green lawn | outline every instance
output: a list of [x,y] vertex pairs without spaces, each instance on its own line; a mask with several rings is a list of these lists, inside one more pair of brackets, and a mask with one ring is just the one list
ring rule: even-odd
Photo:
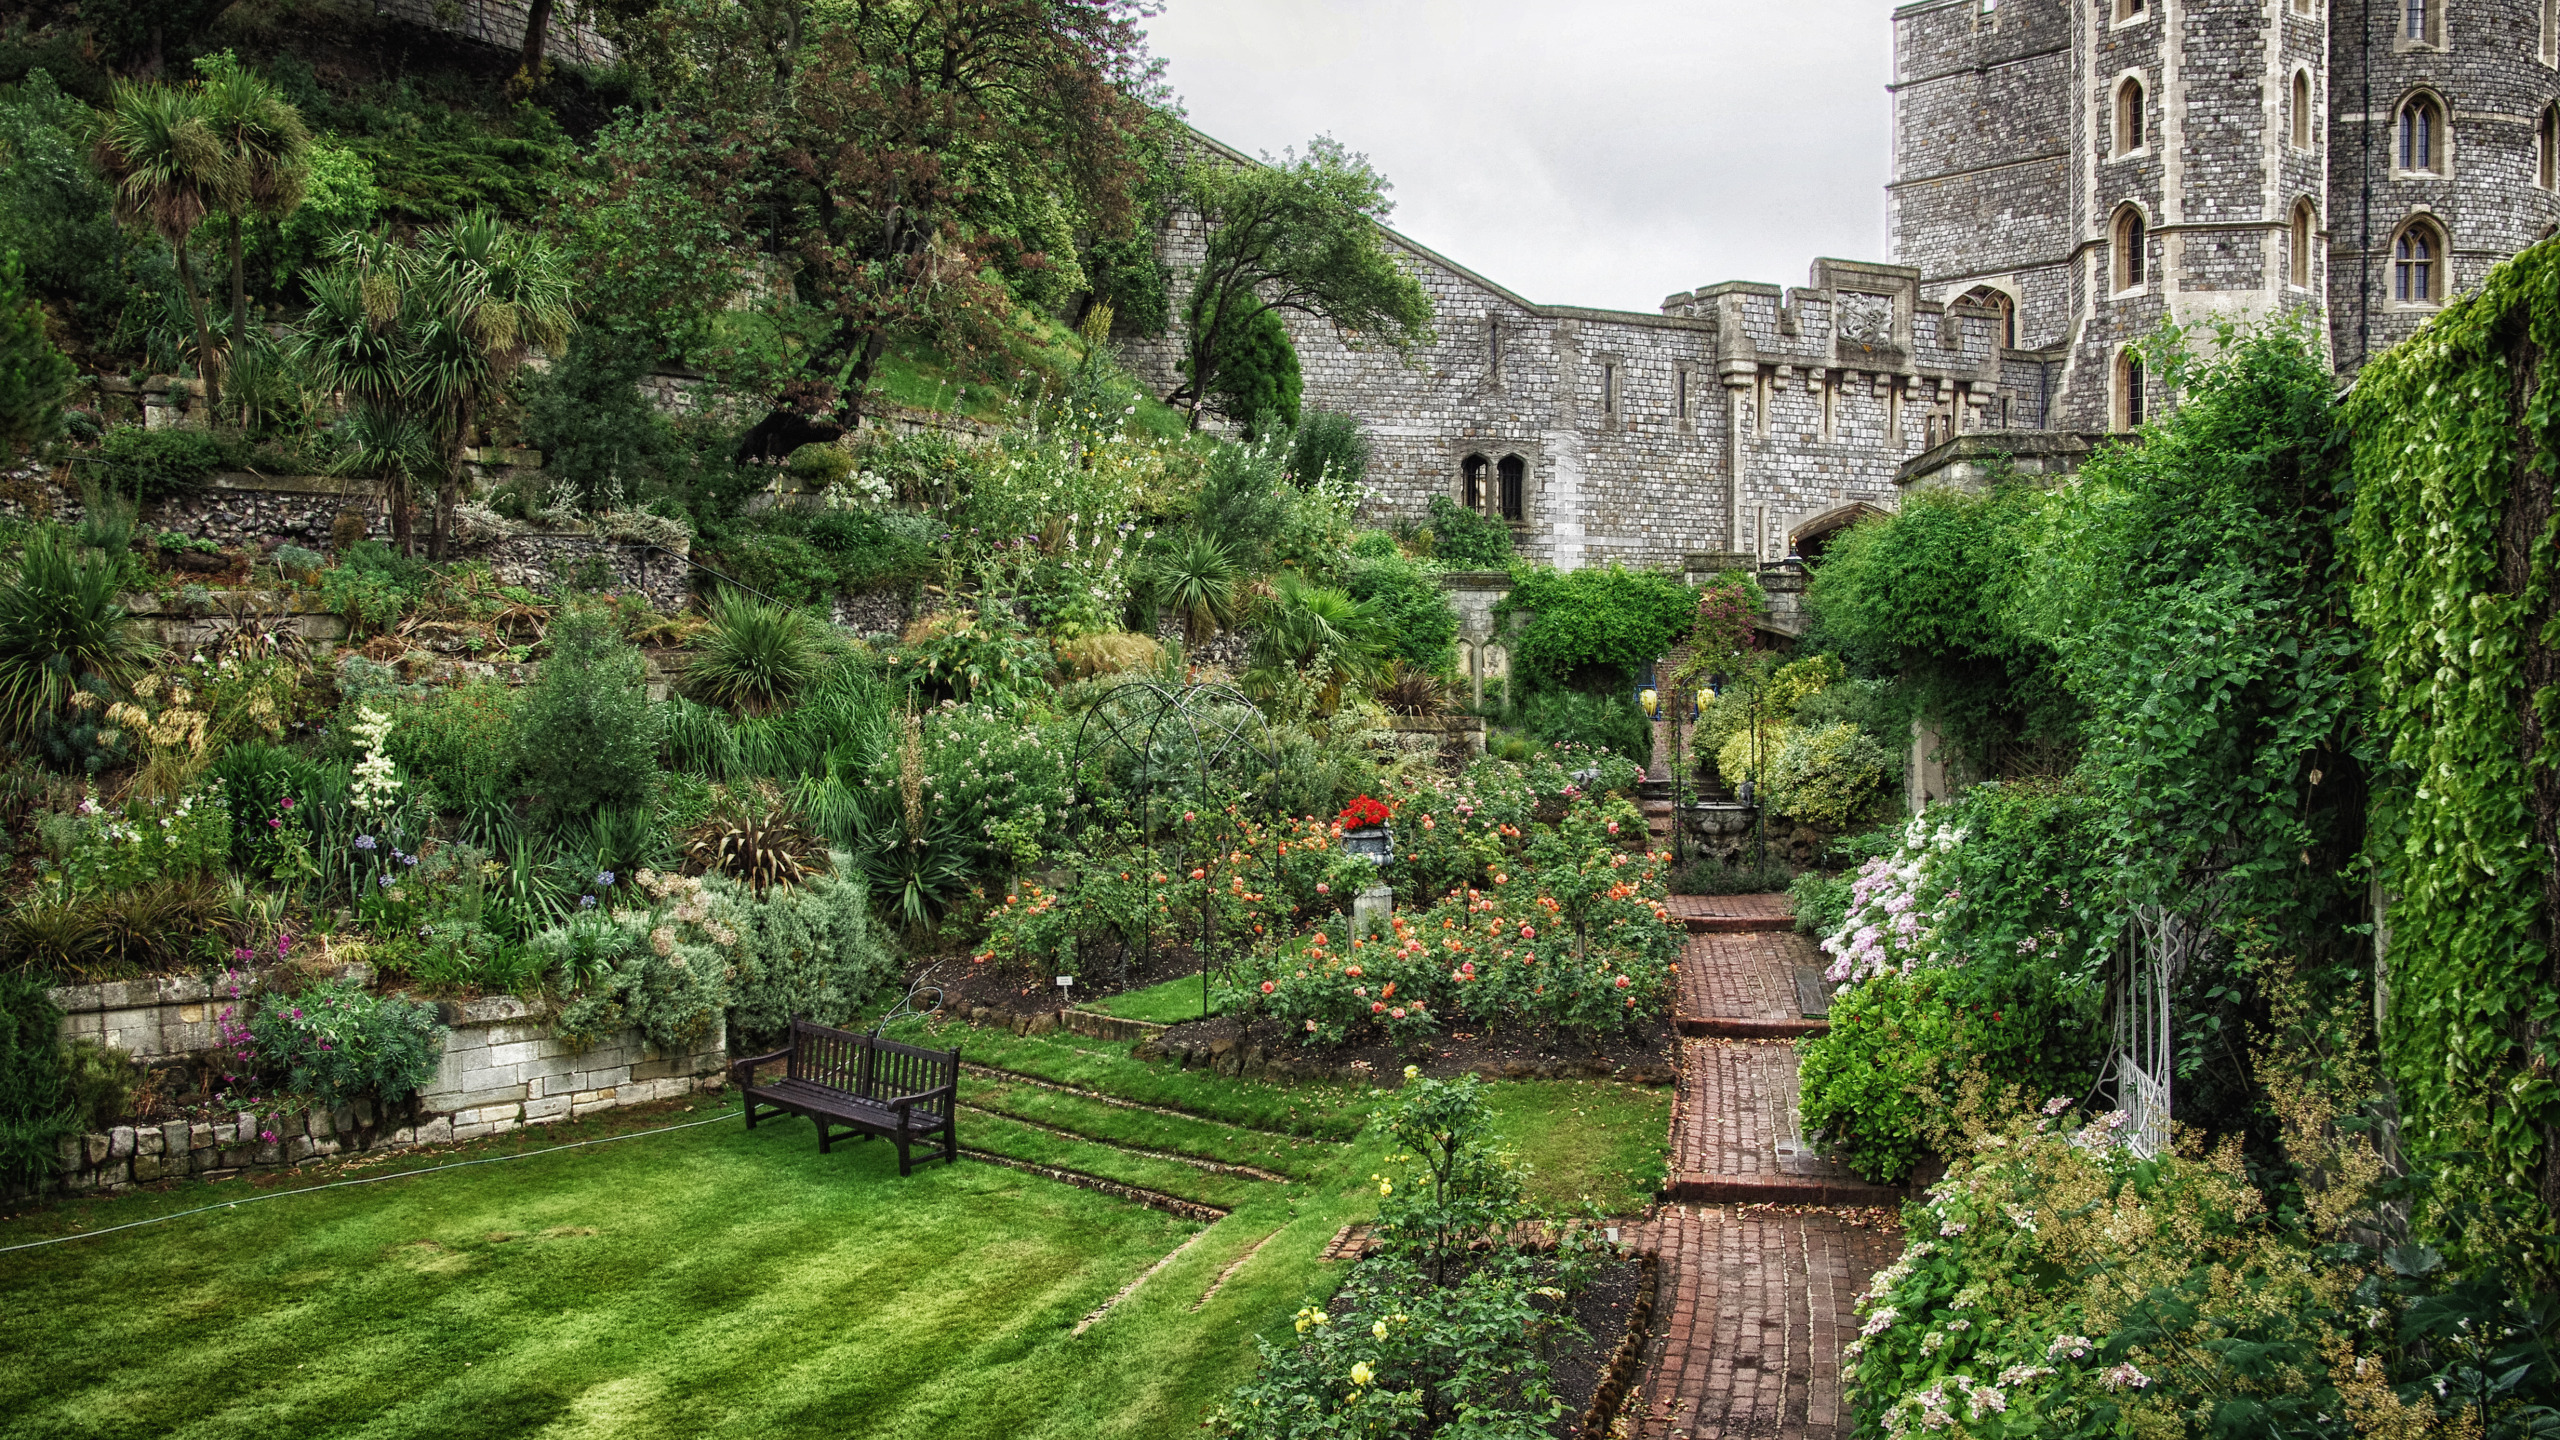
[[[1122,1045],[964,1029],[942,1033],[970,1056],[1180,1115],[979,1075],[964,1082],[963,1144],[1232,1208],[1210,1227],[1028,1173],[970,1159],[901,1180],[884,1144],[847,1145],[821,1158],[806,1123],[710,1126],[371,1185],[278,1198],[0,1258],[0,1437],[1163,1436],[1194,1432],[1204,1411],[1251,1369],[1254,1333],[1281,1336],[1295,1307],[1329,1292],[1341,1270],[1316,1258],[1339,1228],[1370,1213],[1383,1138],[1361,1127],[1380,1101],[1376,1091],[1220,1079],[1132,1061]],[[1539,1168],[1539,1193],[1560,1202],[1588,1193],[1624,1211],[1661,1171],[1667,1097],[1613,1084],[1562,1082],[1494,1086],[1504,1138]],[[46,1207],[0,1224],[0,1246],[265,1193],[239,1180]],[[1074,1327],[1169,1255],[1174,1257],[1080,1336]],[[473,1157],[548,1144],[546,1135],[463,1147]],[[1280,1181],[1186,1165],[1184,1155],[1255,1167]],[[558,1138],[600,1133],[587,1121]]]
[[[1086,1008],[1119,1017],[1162,1024],[1176,1024],[1203,1018],[1203,986],[1199,976],[1195,974],[1118,995],[1090,1004]],[[1219,1013],[1213,1005],[1208,1013]]]

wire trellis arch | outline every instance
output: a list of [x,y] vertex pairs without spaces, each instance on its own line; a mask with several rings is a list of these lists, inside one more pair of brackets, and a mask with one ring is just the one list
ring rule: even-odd
[[[1225,798],[1240,822],[1277,819],[1269,799],[1279,766],[1278,747],[1258,706],[1232,685],[1133,680],[1111,689],[1080,720],[1069,765],[1073,792],[1065,815],[1064,848],[1084,855],[1085,868],[1070,876],[1069,894],[1082,890],[1093,864],[1087,843],[1095,831],[1122,819],[1131,826],[1137,844],[1155,856],[1170,827],[1179,853],[1173,873],[1187,872],[1208,826],[1165,824],[1172,807],[1163,803],[1168,782],[1191,781],[1202,804],[1215,797],[1219,781],[1243,783]],[[1202,1017],[1208,1016],[1212,975],[1219,968],[1222,939],[1231,950],[1237,938],[1221,936],[1217,910],[1204,893],[1196,922],[1178,922],[1194,942],[1201,965]],[[1127,812],[1115,817],[1107,792],[1119,788],[1104,771],[1125,759],[1130,769],[1126,784]],[[1139,951],[1151,954],[1159,938],[1152,907]],[[1056,957],[1061,974],[1073,974],[1072,937],[1067,937]]]
[[2171,993],[2190,965],[2200,957],[2207,942],[2209,925],[2156,901],[2134,906],[2118,939],[2107,995],[2112,1044],[2107,1066],[2118,1108],[2126,1115],[2126,1142],[2144,1156],[2158,1156],[2170,1149],[2174,1058]]

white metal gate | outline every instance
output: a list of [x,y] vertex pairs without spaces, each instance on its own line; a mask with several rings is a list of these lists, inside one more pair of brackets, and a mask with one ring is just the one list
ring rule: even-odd
[[2118,948],[2118,960],[2110,991],[2113,1014],[2113,1052],[2110,1062],[2118,1108],[2126,1114],[2126,1142],[2143,1155],[2158,1155],[2169,1148],[2172,1086],[2171,986],[2202,945],[2206,928],[2157,904],[2136,906]]

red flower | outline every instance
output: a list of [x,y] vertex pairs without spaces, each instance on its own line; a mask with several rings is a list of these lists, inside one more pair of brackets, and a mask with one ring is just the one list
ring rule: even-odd
[[1364,794],[1355,798],[1340,814],[1339,820],[1347,828],[1362,828],[1383,825],[1389,821],[1392,811],[1386,804]]

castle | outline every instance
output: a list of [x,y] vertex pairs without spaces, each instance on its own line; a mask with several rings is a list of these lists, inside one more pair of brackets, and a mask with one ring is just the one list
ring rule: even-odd
[[[1903,484],[2000,454],[2025,469],[2068,468],[2099,435],[2132,429],[2161,401],[2132,346],[2160,325],[2311,312],[2342,375],[2403,337],[2497,262],[2552,234],[2560,213],[2560,0],[1918,0],[1895,11],[1894,177],[1889,186],[1891,264],[1815,260],[1805,287],[1729,282],[1667,297],[1658,315],[1535,303],[1399,235],[1387,235],[1434,299],[1436,343],[1407,359],[1348,348],[1330,325],[1289,314],[1310,405],[1357,414],[1373,436],[1375,509],[1417,517],[1440,495],[1510,522],[1522,554],[1564,570],[1613,562],[1656,569],[1809,555],[1859,515],[1894,509]],[[1178,300],[1201,251],[1197,219],[1177,216],[1162,237]],[[1178,335],[1131,347],[1132,366],[1170,388]]]

